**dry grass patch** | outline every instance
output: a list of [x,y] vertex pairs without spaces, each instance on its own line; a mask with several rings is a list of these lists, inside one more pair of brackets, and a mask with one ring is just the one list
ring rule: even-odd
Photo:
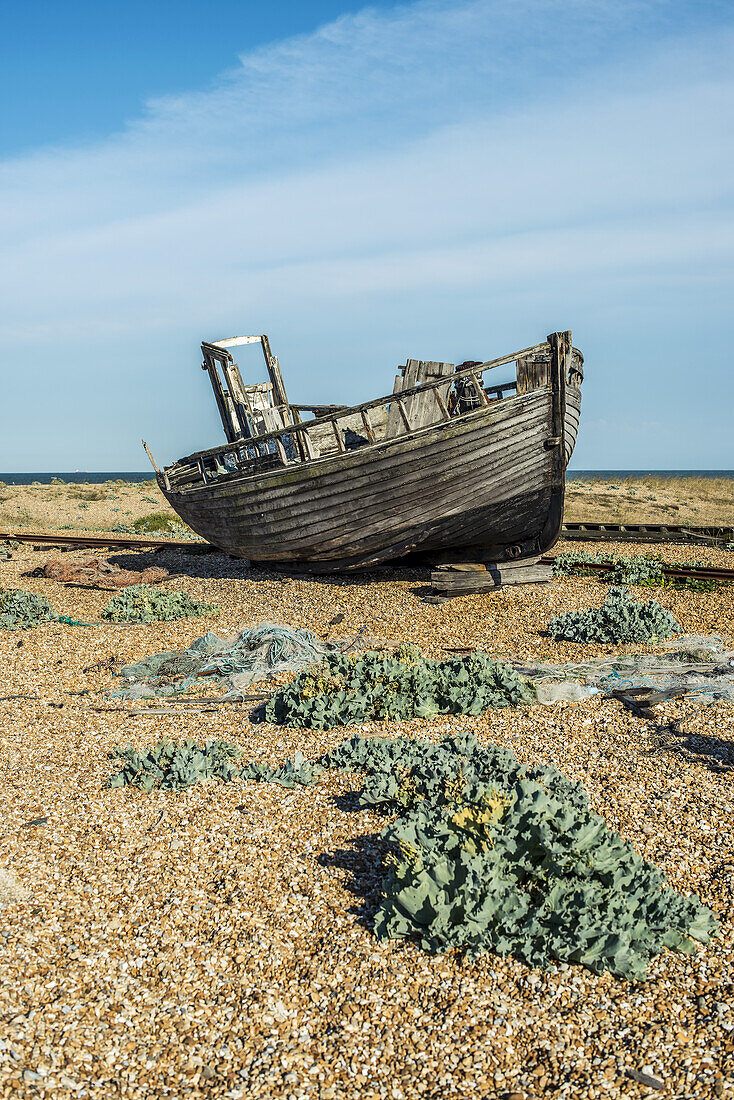
[[[73,500],[98,501],[107,499],[107,492],[101,488],[88,488],[78,485],[69,485],[67,488],[67,494],[69,498]],[[56,496],[61,495],[57,493]]]
[[[599,478],[568,481],[564,517],[567,521],[648,522],[702,525],[734,525],[734,477],[711,478],[647,475],[640,477]],[[55,483],[48,485],[0,486],[0,524],[9,527],[29,527],[44,530],[78,526],[87,529],[108,530],[119,525],[136,527],[152,516],[156,522],[180,522],[153,480],[133,484],[118,480],[99,485]]]
[[734,478],[728,477],[713,478],[652,475],[636,478],[598,478],[568,481],[567,486],[564,520],[571,522],[595,521],[604,522],[666,522],[680,524],[690,523],[695,526],[716,525],[729,526],[734,524]]
[[117,480],[98,485],[55,482],[46,485],[0,486],[0,524],[6,527],[24,527],[41,530],[72,529],[76,527],[92,530],[109,530],[117,526],[134,527],[136,523],[152,515],[161,521],[160,531],[165,529],[165,523],[178,524],[180,521],[159,490],[156,481],[132,483]]

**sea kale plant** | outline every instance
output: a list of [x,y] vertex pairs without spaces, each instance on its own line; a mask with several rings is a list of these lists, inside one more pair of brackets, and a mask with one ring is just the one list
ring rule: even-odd
[[583,571],[584,566],[608,564],[613,568],[603,572],[589,569],[585,570],[601,581],[619,585],[627,584],[640,585],[657,585],[663,582],[663,563],[657,559],[647,556],[630,556],[609,554],[598,555],[582,552],[563,553],[556,557],[553,564],[554,576],[566,576],[579,571]]
[[[183,525],[177,516],[164,512],[155,512],[140,517],[134,520],[131,525],[132,530],[138,533],[157,532],[174,532]],[[145,500],[152,500],[152,498],[142,498]]]
[[139,584],[126,587],[115,596],[101,614],[102,619],[113,622],[142,623],[149,623],[157,621],[171,621],[184,618],[202,616],[218,612],[220,608],[198,601],[182,590],[167,592],[146,584]]
[[177,791],[211,778],[216,778],[226,781],[241,777],[237,759],[242,752],[236,745],[220,740],[209,741],[202,746],[191,740],[175,743],[168,740],[162,740],[155,745],[141,751],[135,750],[131,745],[115,748],[109,757],[122,759],[124,763],[123,769],[108,780],[107,787],[114,788],[130,785],[148,792],[158,788],[162,790]]
[[[605,554],[597,555],[581,551],[561,554],[553,562],[553,575],[561,577],[573,574],[591,576],[601,583],[620,585],[635,585],[641,587],[660,587],[698,591],[713,591],[729,582],[690,576],[671,577],[663,573],[665,562],[652,556]],[[600,570],[592,567],[600,564],[609,565],[609,569]],[[692,567],[698,565],[705,567],[707,562],[686,563]]]
[[363,723],[370,720],[402,720],[415,717],[428,718],[441,714],[479,714],[491,708],[522,705],[535,701],[535,693],[531,685],[508,666],[494,661],[486,654],[477,652],[441,662],[423,658],[416,647],[404,645],[394,654],[372,651],[347,655],[340,653],[328,655],[322,665],[300,673],[293,682],[274,695],[263,710],[266,721],[289,726],[324,729]]
[[618,587],[611,587],[602,607],[576,612],[567,612],[551,619],[548,625],[548,633],[557,640],[608,644],[627,643],[644,643],[667,638],[683,630],[670,612],[654,600],[640,602],[630,599],[625,589]]
[[47,621],[58,621],[59,617],[46,598],[23,590],[0,590],[0,629],[10,630],[31,628]]
[[557,962],[580,963],[596,972],[608,971],[623,978],[644,979],[649,958],[666,949],[692,954],[695,940],[705,943],[718,929],[714,915],[694,897],[684,897],[668,886],[662,873],[590,809],[585,790],[552,767],[523,767],[507,748],[480,745],[472,734],[462,734],[436,745],[406,738],[352,738],[323,756],[305,776],[303,759],[275,771],[262,765],[246,765],[243,776],[292,787],[293,771],[303,776],[298,782],[315,782],[322,767],[362,773],[361,803],[397,814],[382,835],[391,848],[374,930],[379,939],[413,939],[432,953],[459,947],[472,956],[488,951],[516,957],[533,967]]
[[412,939],[432,953],[458,947],[472,957],[487,952],[513,956],[534,967],[558,962],[575,963],[630,979],[645,979],[649,959],[665,949],[693,954],[696,940],[705,944],[719,929],[713,913],[695,897],[685,897],[669,887],[661,871],[641,855],[590,808],[585,790],[551,766],[522,766],[509,749],[480,743],[466,732],[437,744],[406,738],[351,738],[312,762],[299,753],[280,767],[241,762],[239,748],[219,740],[205,744],[160,742],[149,749],[117,748],[112,755],[123,759],[123,769],[109,780],[107,786],[178,791],[205,779],[250,779],[288,787],[312,785],[327,768],[363,775],[360,803],[392,816],[382,835],[389,849],[380,905],[375,920],[375,934],[382,939]]

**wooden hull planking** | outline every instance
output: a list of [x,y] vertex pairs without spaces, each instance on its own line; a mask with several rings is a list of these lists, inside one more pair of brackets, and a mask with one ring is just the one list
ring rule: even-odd
[[[554,435],[554,399],[550,388],[531,390],[392,440],[248,476],[231,476],[177,491],[160,485],[173,508],[195,532],[233,556],[276,563],[300,562],[314,571],[357,568],[417,552],[438,552],[456,548],[484,550],[488,561],[544,553],[559,535],[562,514],[563,474],[575,444],[580,414],[580,388],[567,386],[563,403],[563,457],[556,457],[546,441]],[[559,459],[563,467],[559,486]]]

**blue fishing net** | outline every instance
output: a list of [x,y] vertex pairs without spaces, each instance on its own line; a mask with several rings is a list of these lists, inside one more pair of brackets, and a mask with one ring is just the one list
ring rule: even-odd
[[299,670],[322,661],[325,656],[336,648],[336,644],[319,640],[309,631],[266,622],[228,637],[220,637],[212,631],[197,639],[185,650],[153,654],[120,670],[120,675],[130,682],[113,693],[116,697],[135,698],[170,696],[189,691],[196,686],[225,688],[230,699],[239,696],[254,682],[279,673]]
[[[661,644],[661,652],[606,655],[583,661],[561,663],[512,661],[517,672],[535,681],[541,701],[550,702],[567,699],[575,702],[593,689],[603,695],[627,687],[648,687],[652,689],[684,688],[703,703],[723,699],[734,702],[734,651],[719,635],[701,636],[686,635]],[[573,683],[586,688],[574,694]]]

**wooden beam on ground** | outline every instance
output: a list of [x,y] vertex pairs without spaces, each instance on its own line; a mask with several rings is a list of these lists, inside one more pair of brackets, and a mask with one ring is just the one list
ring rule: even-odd
[[432,571],[431,582],[434,592],[438,596],[450,597],[487,591],[508,585],[531,583],[546,583],[553,578],[553,565],[543,564],[537,558],[503,563],[489,563],[485,564],[473,562],[455,563],[444,565]]

